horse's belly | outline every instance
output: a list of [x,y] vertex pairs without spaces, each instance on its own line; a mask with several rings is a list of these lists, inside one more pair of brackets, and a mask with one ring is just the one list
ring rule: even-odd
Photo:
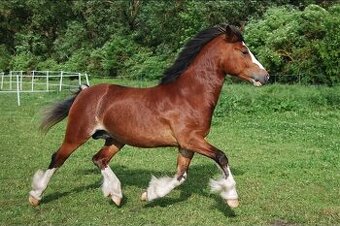
[[132,130],[128,131],[116,131],[114,128],[113,132],[109,131],[112,136],[115,139],[120,142],[126,144],[133,146],[142,147],[151,147],[172,146],[177,146],[177,142],[176,140],[169,131],[163,130],[165,131],[161,131],[161,130],[156,133],[151,132],[147,131]]
[[111,136],[119,142],[133,146],[142,147],[148,147],[171,146],[177,146],[177,141],[169,127],[157,121],[152,120],[143,123],[129,120],[123,121],[109,120],[112,122],[105,125],[105,127]]

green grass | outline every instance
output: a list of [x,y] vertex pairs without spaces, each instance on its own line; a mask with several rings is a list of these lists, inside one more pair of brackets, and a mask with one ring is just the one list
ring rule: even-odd
[[[16,107],[16,94],[0,94],[0,180],[0,225],[18,224],[23,225],[29,224],[36,225],[46,224],[67,225],[79,224],[112,225],[172,225],[281,224],[340,224],[340,87],[333,88],[273,85],[257,88],[248,85],[227,85],[224,88],[208,140],[224,151],[229,157],[240,197],[241,207],[231,211],[217,195],[209,193],[208,178],[217,177],[219,173],[214,163],[210,160],[195,154],[186,182],[167,196],[150,203],[145,203],[139,200],[141,194],[147,186],[151,176],[170,176],[175,173],[177,150],[173,148],[145,149],[126,147],[112,160],[110,165],[122,182],[124,197],[123,204],[119,209],[101,194],[101,172],[92,164],[91,158],[104,142],[91,140],[74,153],[52,179],[39,207],[32,209],[27,200],[33,174],[38,169],[45,169],[49,164],[51,155],[60,144],[64,134],[65,122],[56,126],[46,135],[41,134],[37,129],[40,117],[39,113],[42,107],[58,99],[62,99],[69,95],[69,91],[59,93],[22,94],[22,107]],[[135,82],[117,81],[126,84],[139,85]],[[94,83],[104,81],[97,79]]]

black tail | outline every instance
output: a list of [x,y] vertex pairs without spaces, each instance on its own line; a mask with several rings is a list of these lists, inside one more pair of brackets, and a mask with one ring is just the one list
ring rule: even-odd
[[77,92],[74,93],[74,96],[64,101],[55,104],[45,109],[43,113],[43,118],[41,123],[40,128],[43,132],[47,132],[50,128],[68,116],[69,112],[70,109],[74,101],[79,93],[84,89],[88,87],[89,86],[86,86],[82,85]]

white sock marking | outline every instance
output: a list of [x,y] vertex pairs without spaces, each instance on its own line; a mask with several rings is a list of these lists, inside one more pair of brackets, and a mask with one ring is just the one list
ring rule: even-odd
[[34,174],[32,184],[32,189],[29,193],[31,196],[38,200],[41,200],[42,193],[44,192],[47,187],[50,180],[57,168],[51,168],[53,169],[49,169],[44,172],[43,170],[39,170]]
[[211,191],[217,193],[219,193],[223,199],[229,200],[234,199],[238,199],[238,195],[236,189],[236,183],[234,179],[228,166],[228,169],[229,175],[227,179],[223,178],[222,178],[218,180],[210,180]]
[[118,178],[114,173],[108,165],[107,167],[101,170],[102,176],[103,174],[103,179],[102,190],[104,194],[104,196],[115,196],[121,198],[123,197],[121,189],[121,184]]
[[176,187],[182,184],[185,180],[188,174],[184,173],[183,176],[179,182],[177,179],[177,174],[174,178],[169,177],[165,177],[157,178],[154,176],[152,176],[151,180],[147,189],[147,200],[150,201],[158,198],[163,197],[169,193]]

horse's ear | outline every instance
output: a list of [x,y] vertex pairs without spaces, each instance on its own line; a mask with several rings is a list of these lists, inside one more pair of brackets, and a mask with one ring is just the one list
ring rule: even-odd
[[238,38],[237,37],[235,33],[234,29],[231,25],[227,24],[229,25],[226,25],[225,37],[227,42],[232,42],[232,43],[237,41]]
[[225,33],[227,37],[228,37],[232,36],[233,32],[231,27],[228,23],[228,25],[226,25]]

